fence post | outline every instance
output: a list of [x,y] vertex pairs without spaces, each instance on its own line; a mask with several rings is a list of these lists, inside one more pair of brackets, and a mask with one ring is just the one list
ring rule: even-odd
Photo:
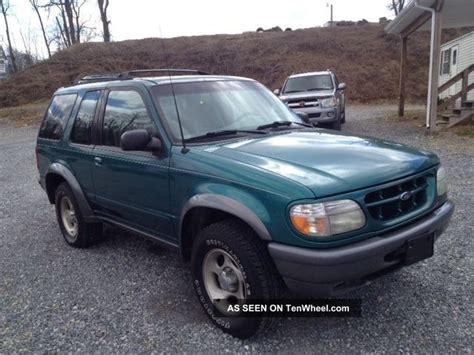
[[469,72],[467,67],[462,73],[462,79],[461,98],[461,106],[462,108],[467,100],[467,92],[468,82]]
[[403,118],[404,114],[406,91],[406,81],[407,59],[407,44],[408,36],[402,38],[401,55],[400,72],[399,95],[399,101],[398,116]]

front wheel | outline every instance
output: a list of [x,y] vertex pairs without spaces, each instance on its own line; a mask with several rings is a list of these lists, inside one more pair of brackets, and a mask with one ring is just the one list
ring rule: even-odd
[[340,132],[341,128],[341,122],[340,118],[336,120],[337,121],[332,122],[330,128],[334,130],[339,130]]
[[64,182],[58,186],[55,192],[55,204],[57,219],[64,238],[67,243],[72,246],[82,248],[90,245],[102,236],[102,223],[86,223],[82,215],[80,208],[72,191],[68,184]]
[[228,305],[242,304],[251,299],[265,300],[280,299],[284,291],[283,283],[267,251],[266,243],[259,239],[252,229],[238,220],[229,219],[208,226],[199,233],[193,247],[192,258],[192,270],[194,287],[200,302],[206,313],[214,324],[225,332],[242,339],[248,338],[255,334],[269,329],[273,323],[274,318],[268,317],[258,317],[252,318],[229,316]]

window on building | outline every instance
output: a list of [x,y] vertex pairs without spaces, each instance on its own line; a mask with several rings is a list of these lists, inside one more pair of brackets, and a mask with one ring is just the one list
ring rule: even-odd
[[450,70],[450,63],[451,49],[448,49],[441,52],[441,63],[440,74],[442,74],[440,75],[449,74]]
[[154,125],[152,120],[149,115],[144,102],[141,96],[137,91],[111,91],[108,96],[103,122],[102,139],[102,144],[108,146],[120,146],[120,138],[123,133],[131,130],[140,129],[146,129],[152,134],[155,132]]
[[71,140],[73,143],[84,144],[88,145],[91,144],[91,133],[92,125],[95,114],[98,101],[100,95],[100,91],[92,91],[86,93],[80,105],[79,110],[76,117],[71,135]]
[[62,137],[65,127],[74,105],[76,98],[77,94],[67,94],[63,95],[58,95],[53,98],[40,128],[39,137],[42,138],[58,140]]

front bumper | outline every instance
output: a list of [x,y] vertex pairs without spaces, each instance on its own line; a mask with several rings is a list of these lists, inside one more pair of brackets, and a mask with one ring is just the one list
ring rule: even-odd
[[435,240],[444,232],[454,211],[454,204],[449,200],[440,207],[421,219],[396,231],[345,246],[323,250],[318,250],[296,247],[272,242],[268,244],[269,252],[290,291],[294,293],[312,296],[324,297],[335,296],[361,286],[371,280],[402,267],[406,264],[404,254],[408,240],[418,236],[433,233]]
[[331,108],[311,107],[302,107],[300,108],[292,108],[293,111],[298,112],[303,112],[307,114],[309,119],[309,123],[330,123],[335,121],[339,119],[339,113],[336,107]]

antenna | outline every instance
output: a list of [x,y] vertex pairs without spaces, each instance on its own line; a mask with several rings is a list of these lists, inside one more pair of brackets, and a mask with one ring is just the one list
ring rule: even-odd
[[[172,69],[167,69],[169,79],[172,92],[175,109],[176,111],[179,128],[182,142],[182,147],[181,151],[184,155],[185,154],[189,152],[189,148],[186,147],[183,130],[177,102],[176,96],[172,79],[171,70]],[[167,64],[169,61],[168,54],[165,47],[165,43],[164,39],[162,35],[161,27],[159,27],[163,52],[165,55]]]

